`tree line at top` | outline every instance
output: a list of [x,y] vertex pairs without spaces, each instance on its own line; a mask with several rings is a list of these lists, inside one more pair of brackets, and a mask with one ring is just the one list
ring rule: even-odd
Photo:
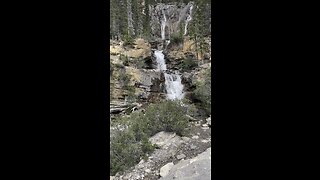
[[[148,39],[150,38],[151,32],[150,22],[151,18],[149,14],[149,5],[153,5],[159,3],[165,3],[178,2],[187,4],[191,1],[189,0],[128,0],[110,0],[110,38],[115,40],[132,41],[133,39],[138,37]],[[210,11],[207,11],[207,8],[211,6],[211,1],[207,0],[193,0],[197,8],[193,11],[193,18],[188,27],[188,32],[189,36],[198,41],[202,39],[211,33],[210,29],[211,29],[210,15]]]

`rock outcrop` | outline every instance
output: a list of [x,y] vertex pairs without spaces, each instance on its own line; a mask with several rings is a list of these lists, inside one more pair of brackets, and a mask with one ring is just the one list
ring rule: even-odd
[[[183,30],[185,29],[185,25],[189,21],[188,18],[190,15],[192,18],[192,9],[194,5],[193,1],[188,3],[189,4],[181,3],[171,3],[165,4],[159,3],[149,7],[150,14],[151,20],[150,22],[152,37],[166,39],[170,39],[170,35],[176,32],[178,32],[182,29]],[[164,29],[164,34],[160,34],[162,33]]]
[[208,130],[200,126],[195,126],[199,121],[191,123],[193,127],[191,130],[190,137],[181,137],[174,133],[170,132],[160,132],[151,137],[149,141],[157,147],[153,153],[149,155],[147,159],[140,161],[137,165],[123,173],[119,173],[114,176],[114,180],[157,180],[160,178],[168,179],[177,178],[182,180],[186,177],[189,177],[194,180],[201,180],[211,176],[205,173],[210,173],[211,143],[211,132]]
[[182,160],[176,164],[172,166],[170,166],[170,170],[165,174],[167,175],[159,179],[162,180],[210,180],[211,178],[211,148],[208,148],[206,151],[191,159],[186,160]]

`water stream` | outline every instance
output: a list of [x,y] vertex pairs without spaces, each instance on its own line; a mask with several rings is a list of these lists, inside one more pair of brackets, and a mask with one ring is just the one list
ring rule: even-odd
[[167,73],[167,69],[164,57],[164,55],[162,52],[162,50],[156,50],[154,53],[155,58],[156,56],[157,65],[157,69],[161,71],[163,71],[165,78],[165,85],[167,98],[171,100],[180,100],[184,97],[183,86],[181,82],[181,75],[179,75],[177,71],[174,73]]
[[189,21],[193,20],[192,19],[192,15],[191,17],[192,13],[193,5],[191,5],[189,11],[188,15],[187,16],[186,23],[185,21],[184,35],[188,34],[187,33],[187,28]]

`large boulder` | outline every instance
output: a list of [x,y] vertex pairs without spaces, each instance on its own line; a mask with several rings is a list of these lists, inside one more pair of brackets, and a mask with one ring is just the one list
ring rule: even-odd
[[186,160],[182,160],[176,164],[171,167],[170,168],[169,172],[165,176],[160,178],[160,180],[210,180],[211,178],[211,148],[208,148],[206,151],[191,159]]
[[163,166],[160,170],[160,176],[163,177],[167,176],[169,173],[171,169],[174,165],[172,162],[170,163],[169,163]]

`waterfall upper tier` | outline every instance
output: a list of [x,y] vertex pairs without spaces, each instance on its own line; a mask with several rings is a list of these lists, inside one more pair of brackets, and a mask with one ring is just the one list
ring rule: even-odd
[[151,19],[150,24],[151,28],[151,32],[155,37],[159,37],[163,40],[168,39],[170,39],[171,34],[179,32],[181,23],[185,24],[184,25],[184,30],[183,34],[187,35],[187,27],[190,22],[192,19],[192,11],[194,7],[193,2],[189,2],[188,4],[182,3],[177,3],[167,4],[159,3],[150,7],[150,15]]

